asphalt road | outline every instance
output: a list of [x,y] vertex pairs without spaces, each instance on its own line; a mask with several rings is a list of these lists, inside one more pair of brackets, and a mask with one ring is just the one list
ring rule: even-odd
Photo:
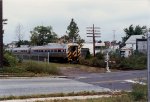
[[41,77],[36,77],[34,78],[16,78],[0,79],[0,97],[13,95],[14,96],[30,95],[37,94],[42,94],[59,93],[69,93],[73,92],[90,91],[102,92],[105,91],[109,91],[111,90],[101,87],[90,84],[77,81],[71,79],[61,78],[44,77],[40,78]]
[[77,73],[70,75],[67,76],[70,77],[70,78],[78,81],[87,83],[92,84],[94,85],[103,87],[108,88],[112,90],[123,90],[130,91],[132,89],[133,83],[135,83],[146,84],[147,80],[147,72],[146,70],[142,70],[142,71],[137,70],[135,71],[122,71],[118,72],[102,73],[85,73],[77,74]]
[[59,78],[45,77],[41,77],[17,78],[6,78],[8,79],[1,78],[0,81],[0,97],[4,96],[8,96],[12,95],[16,96],[25,95],[39,94],[58,93],[68,93],[72,92],[89,91],[98,91],[98,92],[114,90],[131,90],[132,88],[132,84],[136,82],[135,81],[139,83],[144,84],[146,83],[146,78],[147,74],[146,70],[142,71],[123,71],[119,72],[101,73],[82,73],[67,74],[68,78]]

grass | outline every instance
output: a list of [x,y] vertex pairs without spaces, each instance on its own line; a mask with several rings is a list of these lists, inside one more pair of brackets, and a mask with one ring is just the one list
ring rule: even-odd
[[41,94],[37,95],[23,96],[15,96],[11,95],[13,96],[4,97],[0,97],[0,102],[2,100],[6,100],[19,99],[23,99],[36,98],[40,98],[53,97],[57,97],[72,96],[80,96],[95,95],[116,95],[125,94],[123,93],[117,92],[112,94],[111,92],[97,92],[91,91],[93,92],[82,91],[84,92],[80,92],[74,93],[76,92],[68,93],[62,93],[48,94]]
[[[66,100],[68,99],[60,100],[52,100],[38,101],[35,102],[136,102],[134,100],[127,95],[121,95],[123,96],[118,96],[106,97],[94,99],[90,99],[78,100],[79,99],[71,100]],[[144,100],[140,101],[137,102],[148,102]]]
[[74,96],[79,96],[96,95],[110,95],[110,97],[104,97],[95,99],[91,99],[77,100],[66,100],[68,99],[62,100],[53,100],[37,101],[38,102],[147,102],[147,85],[134,84],[133,87],[133,88],[132,92],[94,92],[96,91],[89,92],[85,91],[81,92],[74,93],[76,92],[68,93],[64,93],[48,94],[33,95],[27,96],[12,96],[4,97],[0,97],[0,101],[3,100],[20,99],[38,98],[57,97]]
[[4,75],[15,76],[36,76],[39,75],[37,76],[45,75],[43,76],[48,75],[58,75],[59,73],[59,69],[53,64],[51,64],[43,62],[28,61],[20,63],[15,66],[7,67],[3,67],[5,68],[0,69],[0,74]]
[[19,63],[15,66],[7,67],[2,68],[4,69],[0,69],[0,74],[3,75],[14,76],[18,77],[22,77],[26,76],[24,77],[30,76],[28,77],[38,76],[42,76],[57,75],[64,74],[59,71],[65,69],[69,70],[76,68],[82,71],[89,72],[99,73],[100,72],[105,72],[105,68],[99,68],[91,67],[83,65],[76,64],[62,63],[48,63],[44,62],[30,61],[25,61],[21,63]]
[[58,69],[55,65],[43,62],[42,62],[28,61],[30,62],[26,62],[24,63],[25,69],[26,71],[35,73],[36,74],[41,73],[42,75],[42,73],[46,74],[50,74],[55,75],[59,74],[59,70]]

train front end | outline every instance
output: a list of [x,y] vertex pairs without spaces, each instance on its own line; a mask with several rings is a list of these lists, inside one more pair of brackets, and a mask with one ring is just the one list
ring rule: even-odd
[[78,44],[76,43],[69,43],[68,46],[67,50],[67,54],[68,62],[78,62],[79,61],[80,53],[80,48]]

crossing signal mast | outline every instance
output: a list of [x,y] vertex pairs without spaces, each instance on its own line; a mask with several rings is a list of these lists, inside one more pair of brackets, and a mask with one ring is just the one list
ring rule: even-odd
[[2,0],[0,0],[0,68],[4,67],[3,66],[3,4]]
[[[87,37],[92,37],[93,38],[93,54],[95,58],[95,37],[102,37],[100,36],[101,33],[100,33],[100,27],[95,27],[93,23],[93,27],[87,27],[87,33],[86,34],[89,34],[90,36],[87,36]],[[91,34],[91,35],[90,34]]]

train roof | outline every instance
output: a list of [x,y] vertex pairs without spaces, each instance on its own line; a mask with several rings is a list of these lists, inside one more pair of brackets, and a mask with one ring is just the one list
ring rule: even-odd
[[16,47],[18,48],[13,48],[13,50],[29,50],[31,48],[27,47]]
[[65,49],[67,47],[65,46],[61,45],[63,46],[57,45],[46,45],[44,46],[35,46],[31,48],[31,50],[42,49]]
[[31,47],[32,50],[41,49],[48,49],[46,48],[51,49],[65,49],[69,46],[78,46],[78,44],[76,43],[70,43],[66,44],[62,43],[48,43],[48,45],[40,46],[35,46]]

